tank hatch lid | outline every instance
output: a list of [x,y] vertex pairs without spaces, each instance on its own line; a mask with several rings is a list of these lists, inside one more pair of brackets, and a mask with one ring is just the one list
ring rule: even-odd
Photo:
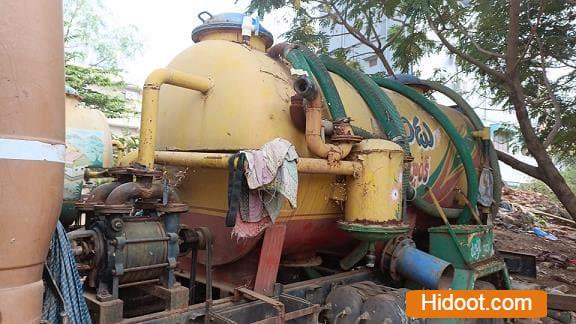
[[[213,31],[220,30],[242,31],[242,26],[245,15],[241,13],[225,13],[213,15],[206,11],[202,11],[197,17],[204,23],[194,28],[191,35],[194,42],[199,42],[203,34]],[[258,19],[254,17],[253,24],[255,28],[254,35],[263,39],[267,48],[273,44],[274,40],[273,35],[268,30],[261,26]]]

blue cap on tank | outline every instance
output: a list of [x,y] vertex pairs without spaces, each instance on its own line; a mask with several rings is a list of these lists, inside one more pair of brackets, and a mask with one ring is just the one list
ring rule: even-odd
[[[213,15],[206,11],[203,11],[197,16],[203,23],[192,30],[192,40],[195,42],[199,42],[202,35],[208,32],[216,30],[226,30],[241,31],[243,22],[245,15],[241,13],[224,13],[216,15]],[[264,41],[267,48],[271,46],[274,42],[273,35],[261,25],[258,18],[252,18],[252,23],[254,26],[254,35],[262,38]]]

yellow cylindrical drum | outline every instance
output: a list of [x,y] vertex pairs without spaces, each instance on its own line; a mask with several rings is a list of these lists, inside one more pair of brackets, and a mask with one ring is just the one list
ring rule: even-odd
[[347,200],[345,206],[345,221],[353,223],[382,224],[401,220],[402,210],[402,177],[404,153],[401,146],[390,141],[375,139],[368,139],[354,146],[350,158],[362,163],[363,169],[356,177],[350,176],[347,182]]

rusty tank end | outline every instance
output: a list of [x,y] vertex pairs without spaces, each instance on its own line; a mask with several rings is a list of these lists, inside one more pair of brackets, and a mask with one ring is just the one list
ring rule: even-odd
[[62,203],[62,187],[64,164],[64,92],[62,8],[60,1],[2,0],[0,4],[0,109],[2,116],[0,120],[0,322],[5,323],[38,323],[41,316],[43,287],[42,278],[43,264]]

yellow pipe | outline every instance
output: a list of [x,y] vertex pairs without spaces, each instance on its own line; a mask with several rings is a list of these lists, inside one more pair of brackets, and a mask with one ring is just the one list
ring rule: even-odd
[[112,140],[112,146],[115,146],[117,149],[117,161],[121,161],[123,159],[125,151],[125,147],[124,147],[123,143],[118,140]]
[[476,138],[483,140],[489,140],[491,139],[490,136],[491,135],[489,127],[484,127],[483,129],[474,131],[473,130],[472,135]]
[[90,179],[98,178],[102,178],[109,177],[108,171],[107,169],[103,170],[93,170],[89,168],[86,168],[84,174],[84,179],[86,182],[90,181]]
[[207,78],[193,75],[178,71],[165,68],[161,68],[150,73],[146,80],[143,88],[142,109],[140,135],[140,146],[137,163],[149,168],[154,168],[154,155],[156,140],[157,123],[159,108],[159,95],[160,89],[163,84],[167,84],[201,92],[205,94],[214,86],[213,81]]
[[339,161],[347,156],[350,152],[352,147],[352,143],[339,143],[338,145],[325,143],[321,136],[322,118],[322,95],[317,94],[315,98],[311,101],[306,109],[306,142],[309,150],[314,154],[325,159],[326,157],[330,165],[336,165]]
[[442,219],[446,225],[447,226],[451,226],[448,224],[450,224],[448,220],[446,215],[445,215],[444,211],[432,190],[431,191],[430,187],[426,187],[426,189],[428,192],[429,193],[434,205],[436,208]]
[[[155,151],[155,158],[157,163],[170,165],[185,166],[192,168],[203,168],[224,169],[228,168],[228,161],[232,154],[222,153],[181,152],[169,151]],[[298,158],[298,171],[302,173],[317,174],[330,174],[355,176],[359,175],[362,170],[362,166],[360,162],[342,161],[338,164],[333,166],[329,165],[327,161],[322,159],[306,158]]]

